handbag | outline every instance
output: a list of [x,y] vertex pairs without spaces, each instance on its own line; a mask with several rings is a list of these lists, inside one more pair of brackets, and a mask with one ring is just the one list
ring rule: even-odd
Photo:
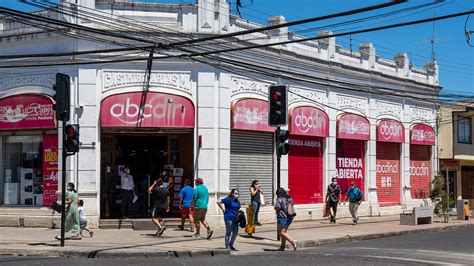
[[265,198],[263,194],[264,193],[260,193],[260,205],[262,206],[266,206],[266,203]]
[[288,202],[287,213],[289,217],[295,217],[297,215],[295,210],[294,207],[293,201],[291,199],[287,199]]
[[245,213],[241,210],[239,210],[238,215],[238,221],[239,227],[244,228],[246,227],[246,218]]
[[323,217],[328,217],[330,214],[329,206],[329,202],[326,202],[325,207],[323,209]]
[[53,202],[50,207],[52,207],[50,208],[59,213],[63,212],[62,211],[62,207],[61,204],[56,203],[58,202]]

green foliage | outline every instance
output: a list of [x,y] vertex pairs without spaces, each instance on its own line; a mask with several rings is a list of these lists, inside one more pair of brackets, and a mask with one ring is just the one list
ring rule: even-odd
[[438,215],[439,216],[443,215],[447,215],[448,207],[448,202],[451,206],[454,202],[454,201],[448,199],[448,195],[446,189],[446,180],[447,179],[442,176],[437,176],[433,179],[432,184],[433,184],[432,188],[430,192],[430,198],[434,204],[434,213]]

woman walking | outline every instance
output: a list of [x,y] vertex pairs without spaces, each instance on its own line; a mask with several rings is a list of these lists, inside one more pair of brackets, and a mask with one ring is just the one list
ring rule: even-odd
[[[66,203],[66,207],[65,228],[65,233],[70,233],[76,235],[71,238],[79,241],[81,239],[80,232],[80,225],[78,207],[78,197],[77,192],[73,183],[67,183]],[[56,239],[61,240],[60,236],[56,236]]]
[[281,240],[281,244],[279,250],[284,251],[286,247],[286,241],[290,242],[295,252],[297,249],[297,240],[293,240],[288,233],[288,229],[294,219],[288,213],[288,208],[290,204],[293,205],[293,200],[283,188],[278,188],[276,192],[277,199],[274,207],[276,212],[277,218],[278,231],[280,235]]
[[253,207],[254,211],[254,225],[258,226],[262,226],[261,225],[258,218],[259,211],[262,204],[261,199],[261,194],[263,194],[259,184],[258,180],[253,180],[250,188],[249,188],[251,196],[251,203]]
[[223,211],[224,215],[224,220],[226,227],[225,244],[225,248],[233,251],[237,251],[234,246],[234,243],[238,234],[238,218],[239,212],[241,205],[238,199],[239,195],[239,190],[233,188],[231,192],[227,197],[223,198],[220,202],[217,202],[219,208]]

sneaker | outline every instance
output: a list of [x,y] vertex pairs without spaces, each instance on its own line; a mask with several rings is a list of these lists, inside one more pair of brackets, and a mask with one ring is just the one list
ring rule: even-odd
[[259,222],[255,223],[256,226],[261,226],[263,225]]
[[208,230],[207,233],[207,239],[211,239],[212,235],[213,235],[213,231],[212,230]]
[[178,230],[184,231],[184,226],[178,226]]
[[161,236],[166,229],[166,228],[164,225],[159,231],[158,237],[159,236]]
[[91,238],[93,237],[94,233],[93,231],[90,231],[89,234]]
[[233,247],[230,247],[230,250],[233,251],[239,251]]
[[197,233],[192,236],[194,238],[201,238],[200,234]]

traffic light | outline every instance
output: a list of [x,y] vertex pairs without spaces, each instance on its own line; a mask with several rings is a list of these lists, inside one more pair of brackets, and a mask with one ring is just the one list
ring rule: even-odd
[[79,151],[79,144],[80,146],[79,137],[79,125],[77,124],[68,124],[64,129],[64,148],[66,152],[71,153],[75,153]]
[[288,130],[284,130],[280,129],[281,130],[277,130],[277,155],[279,156],[288,154],[290,150],[290,146],[287,141],[290,135]]
[[287,87],[283,85],[275,85],[273,86],[269,86],[269,105],[268,124],[271,126],[282,126],[287,125],[288,110],[287,107]]
[[70,117],[69,111],[70,105],[70,78],[68,75],[57,73],[56,76],[56,82],[53,88],[56,92],[54,98],[55,102],[54,109],[56,112],[57,118],[58,120],[69,121]]

